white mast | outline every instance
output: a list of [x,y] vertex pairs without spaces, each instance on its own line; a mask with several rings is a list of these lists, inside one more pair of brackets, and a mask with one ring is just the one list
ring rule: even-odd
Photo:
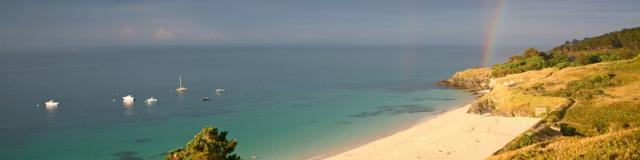
[[185,91],[189,90],[188,89],[184,87],[183,88],[182,81],[181,74],[179,77],[179,86],[180,87],[176,88],[176,91],[180,92]]

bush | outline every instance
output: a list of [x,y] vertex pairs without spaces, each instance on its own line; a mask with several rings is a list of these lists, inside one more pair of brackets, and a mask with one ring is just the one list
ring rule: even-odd
[[527,71],[532,70],[539,70],[544,68],[545,66],[545,59],[541,56],[533,56],[535,57],[530,57],[525,60],[525,65],[523,66],[523,70]]
[[600,62],[601,60],[599,56],[598,55],[590,54],[583,54],[576,56],[575,62],[580,65],[586,65]]
[[528,48],[523,52],[523,56],[524,58],[539,57],[543,57],[546,55],[542,52],[541,52],[538,50],[534,48]]
[[561,90],[553,93],[547,94],[551,96],[572,97],[577,99],[586,100],[591,100],[595,96],[605,94],[601,89],[605,87],[609,87],[618,84],[613,78],[615,77],[615,74],[597,74],[578,80],[570,81],[567,85],[566,89]]
[[529,57],[522,60],[514,59],[512,61],[502,64],[494,66],[494,68],[492,74],[495,77],[500,77],[505,76],[509,74],[513,74],[520,73],[532,70],[537,70],[545,68],[546,63],[544,57],[540,56],[531,56],[533,57]]
[[581,134],[577,132],[576,128],[566,124],[560,124],[560,132],[561,132],[563,136],[581,136]]
[[571,63],[570,59],[569,59],[568,55],[558,52],[554,52],[556,53],[553,53],[546,58],[548,59],[546,62],[546,67],[553,67],[564,68],[570,65]]
[[558,63],[554,66],[560,69],[568,67],[572,65],[572,63],[570,62],[560,62],[562,63]]
[[235,154],[232,154],[237,144],[236,140],[227,140],[226,135],[227,137],[228,131],[223,131],[219,132],[217,128],[211,127],[209,126],[202,129],[199,133],[194,136],[193,140],[189,141],[187,145],[186,149],[179,148],[169,152],[164,159],[169,160],[234,160],[240,160],[239,156]]
[[510,58],[507,62],[494,66],[492,76],[497,77],[502,77],[511,74],[515,74],[533,70],[538,70],[543,69],[549,67],[557,67],[562,68],[570,66],[572,64],[567,54],[556,52],[548,55],[533,48],[528,48],[520,55],[515,55]]

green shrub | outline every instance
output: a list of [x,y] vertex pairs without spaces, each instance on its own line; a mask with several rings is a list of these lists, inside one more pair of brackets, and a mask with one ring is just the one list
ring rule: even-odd
[[601,60],[599,56],[598,55],[590,54],[583,54],[576,56],[575,64],[576,63],[582,65],[586,65],[600,62]]
[[561,63],[557,63],[554,67],[560,68],[560,69],[568,67],[572,65],[572,63],[570,62],[559,62]]
[[560,124],[560,132],[561,132],[563,136],[577,136],[581,135],[581,134],[577,132],[576,128],[571,126],[567,124]]
[[626,101],[618,102],[605,105],[592,105],[589,103],[582,103],[572,107],[568,110],[563,121],[564,122],[570,124],[574,128],[576,133],[581,135],[592,136],[625,129],[637,127],[640,127],[640,102]]
[[236,140],[227,140],[226,135],[227,137],[228,131],[220,131],[216,128],[208,126],[202,129],[199,133],[194,136],[193,140],[189,141],[187,145],[186,149],[179,148],[169,152],[165,157],[166,160],[238,160],[241,158],[237,155],[232,153],[234,150],[237,144]]
[[571,62],[568,55],[558,52],[556,52],[551,54],[547,57],[546,66],[547,67],[553,67],[564,68],[570,65],[571,63]]
[[512,74],[520,73],[532,70],[539,70],[545,68],[546,63],[544,57],[540,56],[532,56],[534,57],[529,57],[522,60],[516,60],[512,61],[502,64],[494,66],[494,68],[492,74],[495,77],[500,77]]
[[570,81],[565,89],[547,94],[551,96],[572,97],[578,99],[585,100],[589,100],[593,99],[597,95],[602,95],[605,93],[600,89],[607,87],[613,86],[619,84],[613,79],[615,76],[615,74],[598,74],[583,78],[579,80]]

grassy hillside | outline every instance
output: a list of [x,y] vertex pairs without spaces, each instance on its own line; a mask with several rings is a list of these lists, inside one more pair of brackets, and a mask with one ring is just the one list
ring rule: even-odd
[[[501,155],[533,145],[551,143],[562,144],[562,142],[555,142],[561,137],[571,137],[575,139],[586,138],[627,130],[640,127],[640,80],[640,56],[634,59],[608,62],[576,67],[572,67],[559,70],[550,70],[532,71],[519,74],[510,75],[503,78],[518,77],[526,77],[531,74],[537,75],[541,72],[551,72],[547,77],[523,81],[510,87],[509,92],[515,92],[546,101],[551,100],[551,97],[565,98],[574,102],[569,106],[557,106],[544,115],[544,120],[540,124],[516,138],[496,154]],[[501,105],[506,107],[498,107],[493,111],[498,113],[529,112],[541,106],[533,102],[526,105],[518,101],[532,101],[512,99],[507,103]],[[492,96],[505,96],[488,94],[480,99],[498,99]],[[532,156],[540,152],[530,152]],[[516,107],[519,111],[513,111]],[[529,114],[524,116],[535,116]]]
[[564,137],[555,139],[552,141],[543,142],[520,149],[503,153],[489,158],[493,160],[518,160],[541,159],[640,159],[640,128],[635,128],[626,130],[610,133],[592,137]]
[[[490,91],[480,97],[473,103],[469,113],[488,114],[507,116],[527,116],[544,118],[540,123],[514,139],[497,152],[489,159],[640,159],[640,55],[640,28],[633,28],[582,40],[570,42],[546,52],[541,52],[535,49],[527,49],[520,55],[514,56],[504,63],[488,68],[481,69],[475,68],[475,72],[463,72],[466,76],[458,76],[456,81],[465,82],[465,78],[473,77],[473,81],[489,82]],[[489,78],[478,78],[487,73],[491,72]],[[477,70],[483,70],[482,75]]]

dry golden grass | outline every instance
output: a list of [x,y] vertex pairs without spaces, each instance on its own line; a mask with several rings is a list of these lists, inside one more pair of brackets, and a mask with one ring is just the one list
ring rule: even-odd
[[491,75],[491,68],[473,68],[458,72],[456,72],[453,77],[453,78],[457,78],[466,79],[478,77],[490,77]]
[[554,140],[534,144],[520,149],[507,152],[487,158],[493,160],[506,160],[529,159],[640,159],[640,128],[635,128],[597,136],[585,138],[570,137],[558,138]]

